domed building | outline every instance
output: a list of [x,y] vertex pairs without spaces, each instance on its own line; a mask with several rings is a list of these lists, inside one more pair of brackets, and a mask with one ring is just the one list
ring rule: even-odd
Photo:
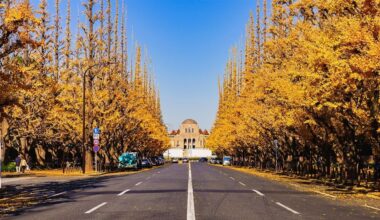
[[174,130],[169,133],[170,141],[171,148],[163,154],[168,158],[174,158],[172,157],[179,158],[186,157],[190,158],[207,157],[211,157],[211,151],[206,148],[206,139],[210,133],[206,130],[202,130],[196,121],[192,119],[185,119],[181,124],[179,130]]

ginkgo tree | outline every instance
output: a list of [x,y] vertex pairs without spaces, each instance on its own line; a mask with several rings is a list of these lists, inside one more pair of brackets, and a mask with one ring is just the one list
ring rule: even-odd
[[[360,180],[364,178],[370,179],[379,175],[379,170],[372,169],[380,165],[379,93],[380,87],[379,62],[379,34],[380,4],[377,0],[331,1],[316,0],[312,1],[302,0],[288,1],[272,0],[271,5],[271,21],[268,25],[266,19],[268,10],[264,8],[264,21],[259,18],[255,21],[251,14],[247,27],[244,61],[244,66],[237,86],[230,86],[236,84],[233,68],[228,70],[221,85],[217,117],[208,142],[217,152],[233,155],[236,163],[264,168],[274,168],[276,149],[274,140],[278,141],[278,164],[283,171],[334,179],[339,182],[360,184]],[[370,174],[364,172],[365,169],[371,170]],[[264,1],[265,8],[268,1]]]
[[[92,129],[98,127],[102,130],[99,155],[101,163],[106,166],[115,166],[119,155],[126,151],[135,151],[146,157],[160,155],[168,146],[167,130],[163,122],[158,91],[155,87],[148,54],[141,52],[141,47],[136,44],[135,51],[128,51],[125,5],[116,0],[115,16],[111,16],[112,5],[110,0],[88,0],[83,3],[85,24],[77,23],[76,37],[71,35],[71,19],[70,0],[67,3],[66,17],[61,18],[59,9],[62,3],[58,0],[54,2],[54,13],[48,11],[51,1],[41,0],[38,7],[34,10],[28,0],[12,1],[1,0],[0,5],[0,48],[0,90],[0,121],[7,132],[2,132],[2,138],[5,144],[5,161],[12,161],[17,154],[22,154],[33,166],[46,167],[61,167],[67,162],[80,163],[83,156],[87,157],[86,170],[91,170],[92,146]],[[85,119],[85,144],[84,152],[82,147],[83,115]],[[136,63],[128,62],[129,57],[133,57]]]

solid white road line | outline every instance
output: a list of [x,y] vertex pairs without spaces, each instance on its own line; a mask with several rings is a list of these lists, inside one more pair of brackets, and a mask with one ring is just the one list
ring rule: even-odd
[[231,177],[229,177],[230,179],[235,180],[235,178]]
[[125,190],[118,194],[118,196],[121,196],[129,191],[130,191],[130,189],[126,189],[128,190]]
[[195,220],[195,216],[194,199],[192,181],[191,164],[189,161],[189,169],[188,186],[188,192],[187,209],[187,220]]
[[245,186],[247,185],[239,181],[239,184],[243,185],[241,186]]
[[326,196],[330,197],[335,199],[337,197],[326,193],[325,193],[318,191],[314,191],[313,189],[313,192]]
[[264,194],[257,190],[253,189],[251,190],[253,191],[260,196],[264,196]]
[[21,181],[23,180],[35,178],[36,177],[17,177],[15,178],[2,178],[2,183],[7,183],[17,181]]
[[300,213],[286,206],[279,202],[276,202],[276,204],[289,211],[295,214],[299,215]]
[[370,206],[366,204],[363,206],[369,208],[379,211],[380,211],[380,208],[375,208],[377,207]]
[[49,196],[49,198],[58,196],[66,193],[67,192],[62,192],[60,193],[59,193]]
[[139,182],[134,185],[137,186],[141,184],[143,182]]
[[89,214],[96,210],[97,209],[107,204],[107,202],[104,202],[100,204],[89,210],[85,212],[85,214]]

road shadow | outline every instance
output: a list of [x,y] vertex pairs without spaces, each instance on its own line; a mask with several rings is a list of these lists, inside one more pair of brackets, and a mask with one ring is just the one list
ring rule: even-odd
[[[75,180],[71,180],[64,182],[58,182],[50,181],[42,183],[19,185],[7,185],[0,189],[0,217],[18,216],[22,214],[27,210],[31,208],[35,208],[41,206],[45,207],[61,203],[75,202],[77,197],[70,196],[69,192],[75,190],[79,191],[76,195],[85,194],[87,193],[80,191],[84,189],[93,189],[105,186],[105,182],[110,179],[116,176],[101,176],[99,177],[92,177],[84,179]],[[53,196],[63,192],[68,192],[62,196]],[[103,192],[106,193],[116,193],[114,192]]]

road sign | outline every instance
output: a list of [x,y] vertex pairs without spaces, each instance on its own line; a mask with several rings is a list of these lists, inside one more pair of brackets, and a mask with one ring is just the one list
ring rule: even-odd
[[99,139],[94,139],[94,146],[99,146]]
[[93,139],[100,139],[100,134],[93,134]]
[[98,128],[94,128],[93,131],[94,134],[100,134],[100,129]]
[[94,145],[93,150],[95,153],[99,151],[100,147],[99,146],[95,146]]

